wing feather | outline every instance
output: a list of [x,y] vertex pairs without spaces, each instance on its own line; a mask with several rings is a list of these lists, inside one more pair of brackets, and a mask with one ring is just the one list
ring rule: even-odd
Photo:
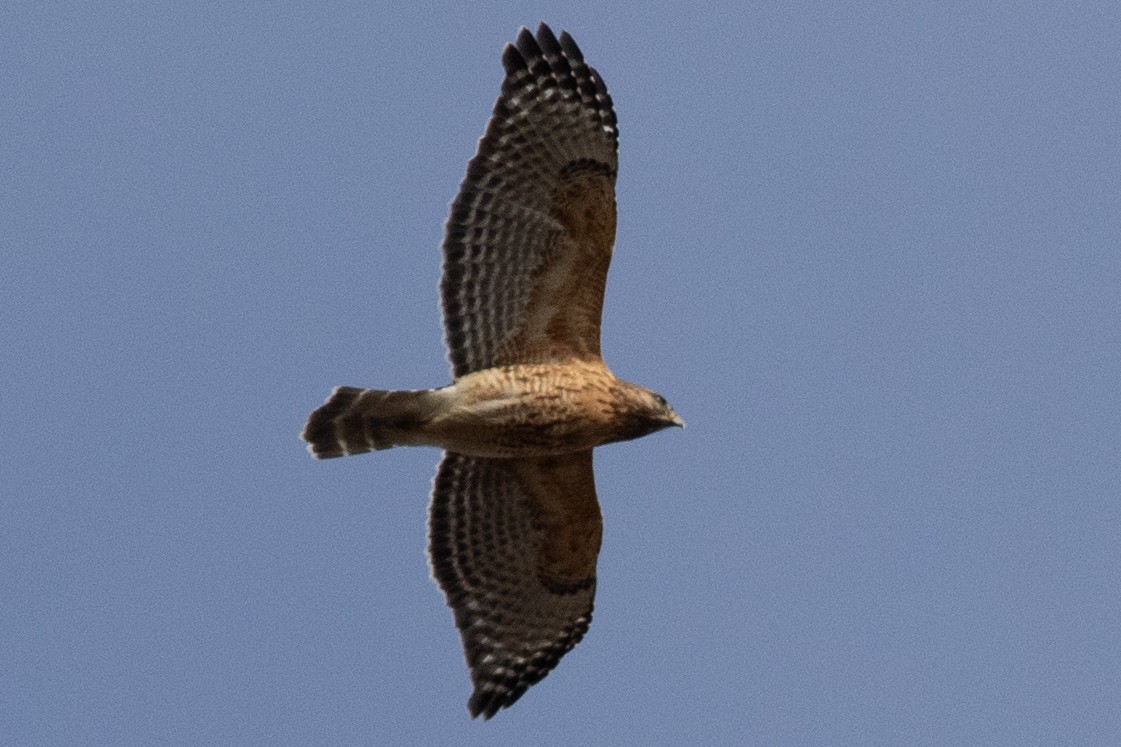
[[617,169],[617,124],[610,97],[598,73],[586,63],[576,43],[564,32],[558,40],[544,23],[535,36],[523,27],[514,45],[507,45],[502,58],[506,74],[493,114],[452,207],[445,231],[441,293],[448,353],[455,378],[493,366],[598,358],[603,292],[615,234],[614,186]]
[[591,450],[550,459],[485,459],[446,452],[435,477],[429,522],[429,554],[434,576],[444,593],[460,630],[474,689],[468,704],[471,715],[487,718],[515,702],[529,687],[544,677],[585,634],[591,621],[595,584],[595,565],[603,529],[594,487]]

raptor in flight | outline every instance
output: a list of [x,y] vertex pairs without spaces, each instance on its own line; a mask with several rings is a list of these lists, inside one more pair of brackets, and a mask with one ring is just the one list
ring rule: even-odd
[[585,634],[591,619],[602,524],[593,477],[593,448],[683,424],[664,399],[650,390],[616,379],[600,356],[600,313],[616,225],[617,128],[611,100],[602,80],[566,32],[557,37],[542,23],[534,35],[524,28],[502,56],[506,74],[492,116],[454,202],[446,225],[441,293],[447,346],[454,379],[450,385],[432,390],[392,391],[340,387],[310,416],[302,435],[314,457],[330,458],[405,445],[437,446],[445,450],[434,481],[429,518],[429,555],[433,574],[443,591],[460,630],[474,689],[468,704],[472,716],[491,717],[544,677]]

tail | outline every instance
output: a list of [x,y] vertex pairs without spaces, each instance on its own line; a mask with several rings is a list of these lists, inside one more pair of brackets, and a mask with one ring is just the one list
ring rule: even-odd
[[311,413],[301,436],[309,444],[308,449],[316,458],[331,458],[390,448],[396,445],[423,443],[420,431],[430,414],[429,398],[430,390],[410,391],[387,391],[338,386],[323,405]]

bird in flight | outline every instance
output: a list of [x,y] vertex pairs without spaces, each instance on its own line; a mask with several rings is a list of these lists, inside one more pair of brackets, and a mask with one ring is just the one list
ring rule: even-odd
[[435,476],[429,512],[429,556],[433,576],[443,591],[461,635],[474,690],[467,704],[472,716],[491,717],[544,677],[585,634],[591,620],[602,525],[593,476],[593,447],[636,438],[682,422],[660,394],[615,378],[600,357],[601,312],[616,223],[617,126],[611,99],[602,80],[566,31],[557,36],[542,22],[535,35],[524,28],[502,54],[505,75],[499,98],[446,221],[440,289],[452,383],[434,390],[394,391],[340,387],[310,415],[302,435],[315,458],[331,458],[406,445],[439,447],[445,450]]

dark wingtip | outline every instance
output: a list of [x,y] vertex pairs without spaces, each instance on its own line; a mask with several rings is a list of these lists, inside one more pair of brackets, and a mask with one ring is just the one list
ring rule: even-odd
[[524,58],[515,45],[508,43],[504,48],[502,58],[503,65],[508,75],[521,70],[526,70],[528,66]]
[[509,694],[491,690],[476,689],[468,702],[468,708],[472,718],[476,718],[480,716],[485,720],[490,720],[500,709],[510,707],[519,697],[508,697]]
[[542,51],[533,34],[525,27],[521,27],[515,42],[517,47],[525,59],[535,59],[542,56]]
[[582,52],[572,37],[566,31],[562,31],[558,39],[560,45],[568,57],[577,61],[583,61],[584,57]]
[[536,34],[536,40],[541,49],[548,53],[562,54],[562,49],[556,37],[548,25],[542,22],[538,26]]

